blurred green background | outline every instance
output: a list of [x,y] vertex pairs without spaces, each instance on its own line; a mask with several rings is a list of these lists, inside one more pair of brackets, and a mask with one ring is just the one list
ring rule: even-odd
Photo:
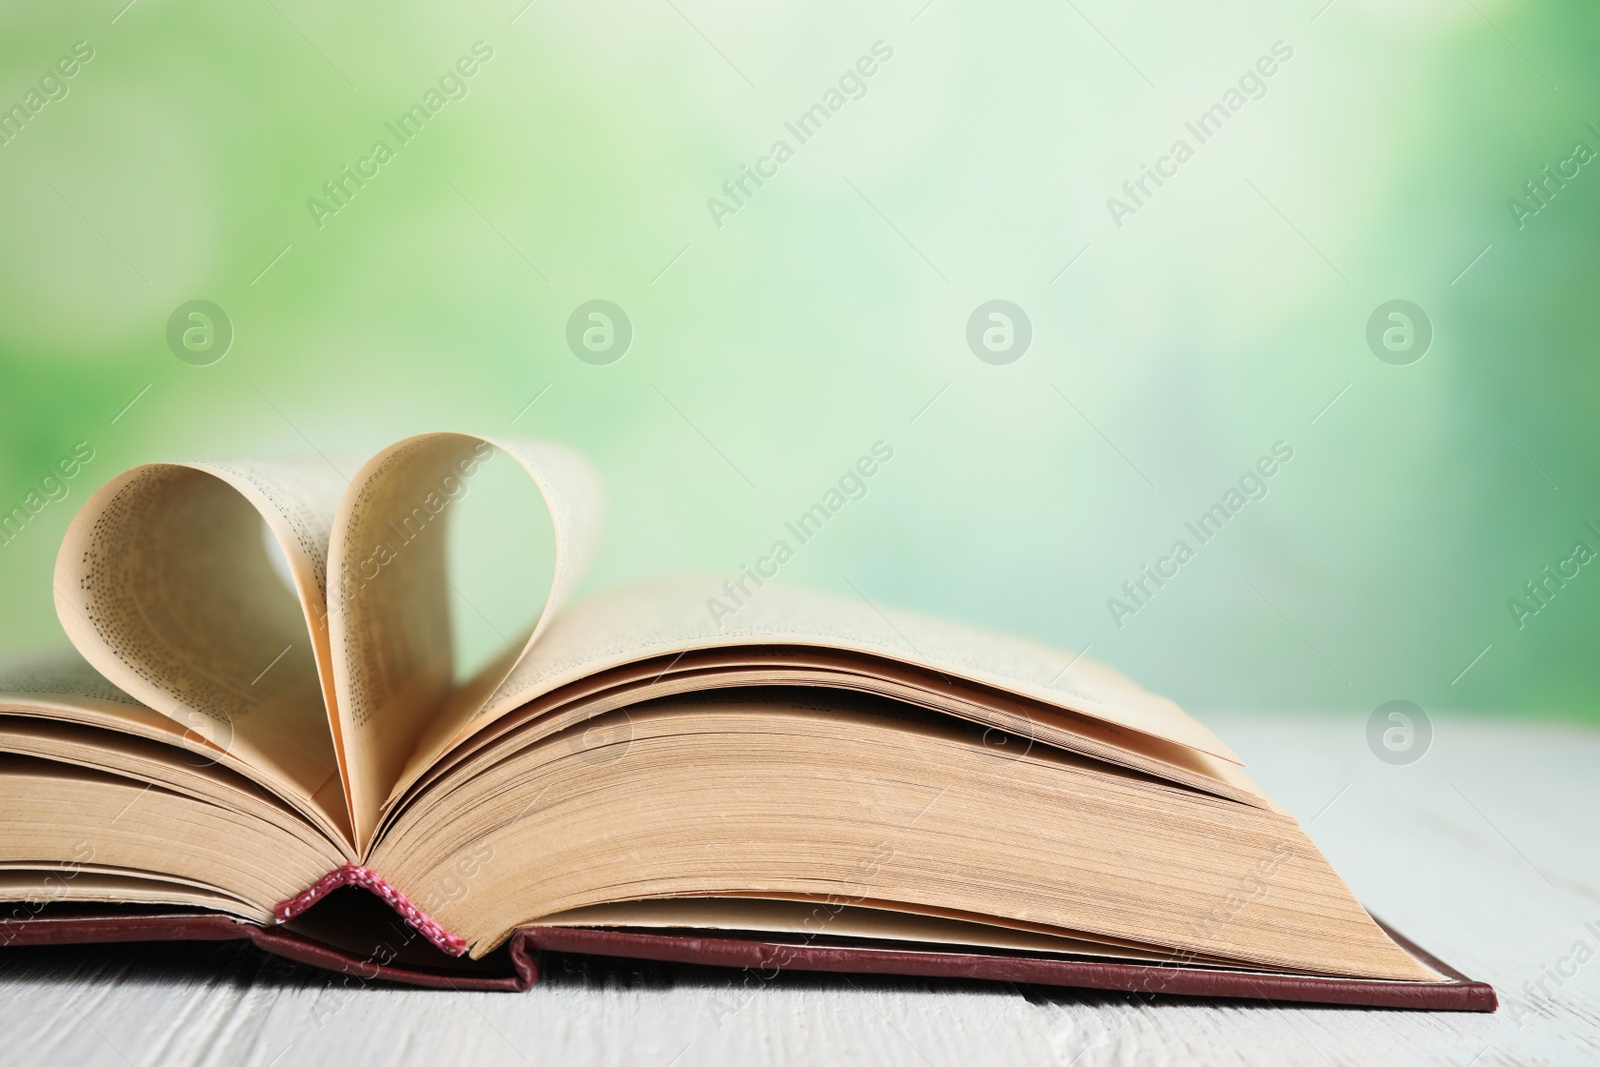
[[[1600,551],[1597,458],[1596,278],[1600,278],[1600,165],[1573,159],[1576,141],[1600,151],[1600,8],[1503,0],[1309,3],[982,5],[951,0],[742,6],[693,0],[320,4],[267,0],[228,5],[110,3],[8,6],[0,16],[0,107],[13,108],[0,153],[0,509],[23,504],[61,457],[88,441],[95,458],[0,549],[0,647],[59,642],[47,577],[62,529],[87,492],[125,466],[158,459],[363,455],[404,434],[444,428],[558,438],[592,455],[610,486],[611,522],[587,591],[687,568],[734,575],[880,439],[895,456],[784,572],[788,578],[1081,647],[1195,710],[1361,708],[1404,697],[1427,707],[1597,718],[1600,567],[1585,567],[1520,626],[1508,602],[1584,542]],[[567,347],[568,315],[596,297],[624,308],[634,335],[622,360],[592,366]],[[194,366],[168,349],[168,316],[194,298],[219,304],[235,330],[225,358]],[[1421,306],[1434,332],[1425,357],[1395,366],[1368,348],[1368,316],[1395,298]],[[992,298],[1023,308],[1033,336],[1021,359],[995,366],[968,348],[968,316]],[[1185,529],[1280,440],[1294,455],[1204,547]],[[1116,619],[1107,603],[1182,537],[1197,551],[1134,615]],[[1188,128],[1279,43],[1287,58],[1203,145]],[[394,153],[332,216],[307,204],[383,140]],[[517,614],[493,552],[476,553],[463,580],[490,616]],[[1194,154],[1120,219],[1107,205],[1182,138]],[[389,128],[480,43],[475,74],[446,82],[422,131],[403,144]],[[783,139],[794,154],[739,206],[721,192]],[[839,107],[803,145],[784,125],[830,98]],[[1523,187],[1566,160],[1577,173],[1535,202]],[[47,77],[79,41],[93,56],[58,82]],[[827,95],[881,41],[875,73]],[[1510,198],[1541,210],[1518,220]]]

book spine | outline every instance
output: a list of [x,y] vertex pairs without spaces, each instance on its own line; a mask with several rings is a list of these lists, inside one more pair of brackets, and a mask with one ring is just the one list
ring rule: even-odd
[[469,946],[465,940],[448,932],[384,879],[365,867],[346,864],[332,871],[295,896],[274,907],[274,914],[280,924],[289,921],[338,888],[348,885],[357,885],[367,889],[385,901],[410,925],[441,950],[452,956],[463,955]]

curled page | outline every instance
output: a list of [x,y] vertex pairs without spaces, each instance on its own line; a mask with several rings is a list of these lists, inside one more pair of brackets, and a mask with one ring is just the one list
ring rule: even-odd
[[[58,617],[75,647],[108,681],[210,745],[252,766],[272,789],[305,799],[342,831],[348,825],[325,707],[333,685],[325,618],[326,560],[342,480],[324,465],[262,464],[148,464],[122,473],[93,494],[73,519],[58,555],[54,583]],[[262,526],[287,564],[288,584],[273,565]]]
[[[358,847],[364,848],[376,825],[379,809],[422,740],[440,731],[452,733],[471,719],[529,651],[557,608],[577,584],[596,545],[603,516],[603,497],[598,476],[580,455],[555,444],[496,440],[452,432],[411,437],[379,453],[358,472],[341,503],[330,552],[330,633],[335,680],[334,733]],[[445,539],[454,503],[468,492],[472,478],[499,451],[520,466],[541,495],[553,527],[555,556],[552,578],[541,611],[525,633],[512,640],[506,653],[462,687],[455,685]]]
[[740,588],[708,577],[668,578],[603,595],[562,614],[531,656],[525,656],[483,708],[483,713],[454,739],[441,739],[440,750],[493,723],[495,719],[560,686],[629,663],[707,649],[771,645],[798,645],[863,653],[988,685],[1199,751],[1236,764],[1243,762],[1213,733],[1170,700],[1145,691],[1109,667],[1062,649],[869,602],[771,582]]

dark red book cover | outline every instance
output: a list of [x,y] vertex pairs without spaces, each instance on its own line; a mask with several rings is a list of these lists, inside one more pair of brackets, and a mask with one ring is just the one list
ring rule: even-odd
[[1198,965],[1130,963],[1071,956],[992,951],[712,931],[648,931],[604,928],[532,927],[516,931],[506,944],[479,961],[441,949],[403,910],[371,888],[351,885],[332,889],[287,922],[269,927],[213,913],[142,908],[48,905],[30,917],[0,920],[0,946],[199,940],[249,940],[266,952],[364,981],[386,981],[441,989],[522,991],[537,983],[542,955],[560,953],[747,969],[766,979],[788,970],[994,981],[1135,993],[1402,1009],[1493,1012],[1498,1002],[1492,986],[1466,977],[1385,925],[1385,931],[1410,954],[1449,979],[1442,982],[1415,982],[1276,974]]

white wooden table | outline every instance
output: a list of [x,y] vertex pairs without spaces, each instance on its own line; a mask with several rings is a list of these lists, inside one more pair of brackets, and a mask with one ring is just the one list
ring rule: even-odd
[[747,993],[730,972],[659,965],[592,965],[552,971],[526,994],[460,994],[387,988],[345,990],[320,973],[262,957],[239,945],[77,947],[0,952],[0,1062],[63,1064],[448,1064],[762,1064],[778,1062],[948,1064],[1262,1063],[1267,1064],[1531,1064],[1600,1062],[1600,730],[1435,716],[1431,750],[1412,766],[1387,766],[1367,749],[1364,717],[1206,717],[1248,761],[1259,782],[1300,818],[1369,907],[1446,961],[1499,989],[1503,1008],[1495,1016],[1263,1006],[1164,999],[1150,1004],[1124,995],[966,983],[788,974]]

